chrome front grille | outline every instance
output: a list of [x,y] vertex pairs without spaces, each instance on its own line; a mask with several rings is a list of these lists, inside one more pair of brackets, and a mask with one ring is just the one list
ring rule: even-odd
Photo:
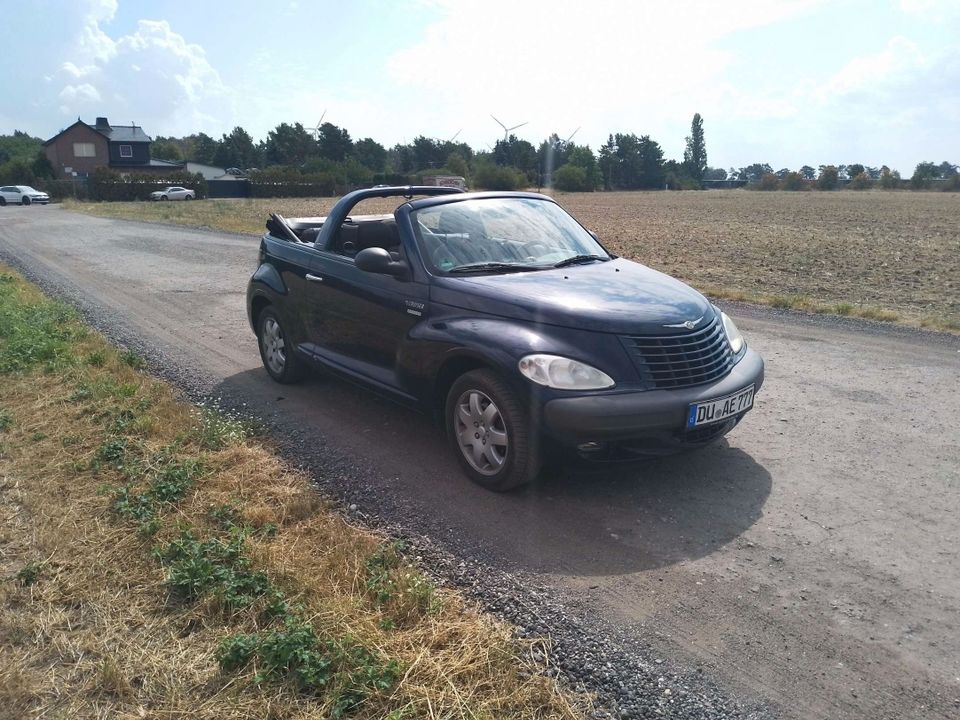
[[719,318],[715,317],[702,328],[677,334],[648,336],[622,336],[621,339],[631,357],[643,383],[649,389],[663,389],[688,387],[715,381],[725,376],[733,366],[733,357]]

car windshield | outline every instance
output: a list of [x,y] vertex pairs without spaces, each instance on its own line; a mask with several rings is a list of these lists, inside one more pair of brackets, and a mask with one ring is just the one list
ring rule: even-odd
[[488,272],[493,273],[544,269],[573,263],[605,261],[611,258],[593,237],[563,209],[551,201],[532,198],[506,197],[472,199],[423,208],[413,213],[414,226],[421,253],[432,270],[447,273]]

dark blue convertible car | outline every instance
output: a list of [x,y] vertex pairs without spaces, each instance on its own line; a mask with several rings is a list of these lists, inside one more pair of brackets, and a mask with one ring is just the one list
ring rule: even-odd
[[[751,408],[763,381],[763,360],[748,347],[733,321],[692,288],[666,275],[614,255],[551,198],[533,193],[469,193],[441,187],[376,187],[344,196],[325,218],[286,219],[272,214],[260,247],[259,266],[247,287],[248,312],[267,372],[279,383],[293,383],[312,365],[360,383],[395,400],[437,414],[466,474],[491,490],[506,490],[534,479],[551,447],[568,446],[584,457],[607,460],[673,452],[708,444],[729,432]],[[396,197],[400,205],[391,215],[352,215],[353,206],[366,198]]]

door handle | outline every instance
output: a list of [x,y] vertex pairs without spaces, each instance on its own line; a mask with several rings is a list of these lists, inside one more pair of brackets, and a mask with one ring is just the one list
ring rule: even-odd
[[317,282],[323,282],[323,277],[308,273],[305,276],[308,281]]

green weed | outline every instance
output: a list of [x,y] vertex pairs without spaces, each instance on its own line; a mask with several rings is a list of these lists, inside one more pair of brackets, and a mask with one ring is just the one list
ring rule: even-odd
[[21,586],[26,587],[35,584],[39,578],[45,564],[46,563],[33,561],[27,564],[17,572],[16,577]]
[[311,625],[297,618],[289,616],[284,619],[283,628],[255,635],[236,635],[223,639],[215,655],[222,671],[240,670],[256,658],[258,670],[256,682],[290,682],[302,693],[316,695],[330,693],[332,697],[331,717],[338,718],[356,710],[372,692],[389,691],[400,677],[400,665],[395,661],[383,662],[375,653],[346,639],[339,641],[319,638]]
[[0,431],[4,431],[9,429],[13,425],[14,421],[12,414],[8,411],[4,410],[0,410]]
[[435,587],[427,578],[404,562],[401,554],[404,548],[403,543],[396,542],[382,545],[365,562],[367,596],[375,607],[385,612],[390,616],[389,621],[396,626],[417,618],[436,609],[437,597]]
[[189,530],[184,530],[180,536],[155,550],[156,555],[167,567],[166,585],[186,599],[196,599],[208,595],[214,596],[227,610],[236,611],[250,607],[259,600],[263,600],[265,613],[269,616],[280,615],[287,611],[288,606],[281,593],[274,588],[265,574],[251,569],[249,560],[243,553],[246,536],[242,533],[233,533],[228,541],[215,538],[201,541]]
[[135,352],[129,350],[125,350],[120,353],[120,358],[123,363],[136,370],[142,370],[146,365],[145,361]]

